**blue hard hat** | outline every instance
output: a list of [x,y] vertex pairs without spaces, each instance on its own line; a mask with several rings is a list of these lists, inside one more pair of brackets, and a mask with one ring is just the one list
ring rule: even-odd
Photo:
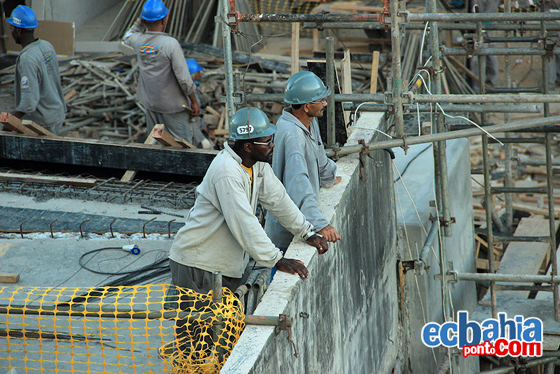
[[245,107],[237,111],[232,118],[229,130],[229,138],[235,140],[246,140],[256,138],[271,136],[276,132],[276,125],[272,124],[266,114],[260,109],[252,107]]
[[9,24],[15,27],[25,29],[32,29],[37,28],[39,24],[36,16],[34,12],[31,8],[22,5],[18,5],[12,12],[10,17],[7,21]]
[[303,104],[312,102],[330,95],[331,91],[322,81],[317,75],[309,71],[303,71],[296,73],[289,78],[287,82],[284,94],[284,101],[289,104]]
[[196,73],[197,72],[203,70],[203,69],[198,63],[196,60],[191,58],[186,60],[190,74]]
[[156,21],[160,20],[164,18],[168,15],[169,11],[162,0],[148,0],[144,3],[141,16],[144,20],[149,21]]

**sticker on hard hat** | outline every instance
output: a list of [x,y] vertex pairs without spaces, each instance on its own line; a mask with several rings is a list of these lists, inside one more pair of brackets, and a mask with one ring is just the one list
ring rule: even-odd
[[249,125],[250,126],[241,126],[237,128],[237,133],[240,135],[244,135],[249,133],[253,133],[254,131],[254,130],[253,126]]
[[21,24],[21,20],[19,18],[13,17],[12,18],[12,22],[15,24],[19,25]]

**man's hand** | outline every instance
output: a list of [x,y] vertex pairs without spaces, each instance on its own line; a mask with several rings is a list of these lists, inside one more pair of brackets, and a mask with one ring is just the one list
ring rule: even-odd
[[291,274],[298,274],[301,278],[306,279],[309,277],[309,273],[302,261],[293,259],[289,259],[282,257],[276,264],[277,270]]
[[201,116],[200,115],[200,107],[197,101],[193,101],[191,105],[192,111],[193,109],[192,116],[195,117]]
[[334,243],[341,239],[340,235],[338,233],[335,228],[331,225],[328,225],[322,229],[317,233],[321,235],[326,239],[327,242],[332,242]]
[[342,178],[341,176],[337,176],[334,183],[333,182],[333,186],[341,182]]
[[306,243],[318,249],[319,254],[324,254],[328,249],[328,244],[324,237],[320,235],[315,234],[308,239],[307,238]]

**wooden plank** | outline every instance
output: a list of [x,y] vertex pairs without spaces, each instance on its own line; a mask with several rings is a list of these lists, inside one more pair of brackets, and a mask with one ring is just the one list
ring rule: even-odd
[[54,176],[39,175],[27,174],[20,174],[8,173],[0,172],[0,180],[4,180],[21,182],[32,183],[54,184],[61,185],[68,185],[88,187],[92,187],[97,184],[97,180],[88,178],[74,178]]
[[[484,259],[476,258],[476,268],[479,270],[489,270],[489,261],[486,259]],[[494,264],[495,267],[498,267],[500,263],[499,261],[495,261]]]
[[[341,78],[342,94],[352,94],[352,82],[351,65],[351,61],[350,50],[346,49],[344,52],[344,57],[341,61]],[[350,111],[343,111],[345,124],[349,124],[350,118]]]
[[30,120],[23,120],[22,122],[23,126],[35,133],[39,135],[46,136],[57,136],[51,132],[43,127],[37,124]]
[[4,130],[12,131],[21,134],[25,134],[34,135],[35,132],[25,127],[20,119],[14,116],[11,113],[3,112],[0,115],[0,123],[2,123],[4,127]]
[[317,29],[313,29],[313,52],[318,51],[320,50],[319,45],[319,30]]
[[[548,243],[532,242],[513,242],[508,245],[496,273],[501,274],[527,274],[538,275],[547,257],[550,247]],[[515,231],[514,236],[544,236],[549,235],[549,222],[541,216],[532,216],[534,217],[523,218]],[[527,298],[529,295],[529,291],[500,291],[501,296],[515,298]],[[520,283],[502,282],[498,284],[518,284]],[[483,298],[489,300],[489,293]],[[555,228],[558,229],[558,222],[556,222]]]
[[174,138],[174,141],[180,145],[181,147],[186,148],[196,149],[197,147],[191,143],[185,140],[186,139],[178,138]]
[[71,98],[77,94],[77,91],[74,89],[71,90],[71,91],[67,93],[64,97],[65,102],[66,102]]
[[370,93],[376,93],[377,91],[378,68],[379,64],[379,60],[380,52],[378,51],[374,51],[372,57],[371,74],[370,89]]
[[[548,208],[539,208],[535,205],[519,203],[512,203],[512,209],[528,212],[532,214],[541,215],[547,218],[549,213]],[[556,219],[560,216],[560,207],[555,206],[554,209],[554,213]]]
[[192,149],[169,147],[163,148],[157,145],[135,144],[119,144],[87,139],[73,139],[57,137],[41,137],[26,135],[19,135],[5,132],[0,134],[0,160],[12,160],[82,166],[99,167],[108,169],[127,170],[135,170],[167,174],[200,177],[204,176],[209,165],[218,152],[214,150]]
[[[156,132],[156,129],[163,128],[164,125],[160,124],[156,124],[147,138],[144,143],[145,144],[152,145],[157,143],[156,139],[153,136],[155,130]],[[128,182],[134,179],[135,176],[137,172],[136,170],[127,170],[121,179],[122,182]]]
[[299,52],[300,27],[300,23],[294,22],[292,25],[292,33],[291,56],[291,74],[295,74],[295,73],[299,72],[299,56],[300,50]]
[[0,272],[0,283],[16,283],[18,282],[20,278],[20,274],[18,273],[8,273]]

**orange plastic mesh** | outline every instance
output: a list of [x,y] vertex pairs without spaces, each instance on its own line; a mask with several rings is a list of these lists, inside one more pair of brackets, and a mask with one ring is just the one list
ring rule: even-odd
[[[177,288],[175,299],[165,298],[169,285],[144,285],[128,287],[67,288],[22,288],[0,287],[0,368],[3,373],[13,368],[30,373],[218,373],[229,355],[244,328],[244,311],[236,296],[227,289],[223,289],[223,302],[218,304],[212,303],[212,293],[200,294],[188,289]],[[177,328],[183,324],[187,328]]]

